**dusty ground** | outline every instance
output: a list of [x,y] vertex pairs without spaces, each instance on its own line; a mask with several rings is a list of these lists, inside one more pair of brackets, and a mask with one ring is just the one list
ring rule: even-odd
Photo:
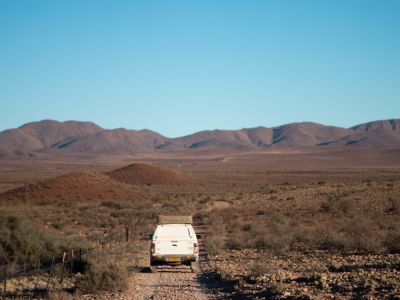
[[331,299],[364,298],[369,299],[388,298],[395,299],[396,295],[400,295],[400,255],[396,254],[376,255],[344,255],[325,252],[299,253],[295,252],[279,256],[269,254],[264,251],[248,250],[239,251],[227,250],[211,258],[204,269],[211,273],[215,271],[214,275],[225,283],[224,290],[229,291],[232,298],[260,298],[287,299],[291,298],[300,299]]
[[127,293],[120,299],[190,299],[188,298],[199,300],[208,299],[210,298],[206,291],[202,287],[197,278],[197,274],[190,273],[190,270],[178,270],[164,270],[156,274],[148,273],[138,273],[133,276],[133,288],[129,289]]
[[138,255],[136,270],[140,271],[132,274],[131,281],[131,288],[123,295],[121,299],[186,299],[192,298],[198,300],[209,299],[212,295],[207,292],[202,285],[199,279],[201,275],[200,273],[196,274],[191,272],[190,268],[185,266],[179,267],[159,267],[158,273],[150,273],[148,268],[149,262],[148,249],[148,243],[142,241],[141,246],[141,251]]
[[[123,200],[94,192],[82,188],[73,192],[83,200],[70,203],[67,197],[60,197],[53,203],[29,204],[29,194],[25,205],[3,206],[1,210],[25,216],[41,228],[63,239],[79,243],[83,241],[98,245],[107,243],[112,236],[124,240],[125,225],[129,224],[131,238],[142,240],[139,251],[131,255],[129,286],[127,291],[80,296],[89,299],[252,299],[256,297],[281,299],[380,298],[396,299],[400,293],[400,240],[397,240],[400,232],[400,158],[396,153],[387,159],[384,152],[380,157],[365,151],[361,155],[334,153],[286,153],[219,156],[203,159],[172,157],[157,160],[144,158],[140,160],[158,163],[198,179],[187,184],[173,185],[145,185],[134,189],[146,196],[143,201]],[[211,231],[210,246],[214,248],[200,274],[191,274],[188,269],[159,271],[156,275],[147,272],[147,242],[143,241],[144,236],[153,230],[156,215],[161,212],[194,212],[196,222],[204,223]],[[133,162],[116,160],[81,163],[66,162],[0,162],[0,193],[11,188],[76,171],[105,172]]]

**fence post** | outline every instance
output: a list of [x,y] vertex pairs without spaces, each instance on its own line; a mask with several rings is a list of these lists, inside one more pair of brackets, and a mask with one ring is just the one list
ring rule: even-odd
[[40,270],[40,259],[38,259],[38,263],[36,272],[36,276],[35,289],[36,290],[38,289],[38,285]]
[[4,265],[4,287],[3,285],[4,291],[4,296],[6,296],[7,288],[7,276],[8,276],[7,272],[8,274],[7,269],[7,265],[8,264]]
[[63,281],[64,271],[64,265],[66,256],[66,252],[63,252],[62,263],[61,274],[60,279],[60,283],[64,282]]
[[74,258],[74,251],[72,248],[71,253],[71,276],[73,274],[73,270]]
[[54,258],[53,256],[50,267],[48,280],[46,289],[49,290],[49,286],[52,275],[53,268],[54,262]]
[[126,242],[130,241],[129,240],[129,226],[127,223],[125,226],[125,234]]

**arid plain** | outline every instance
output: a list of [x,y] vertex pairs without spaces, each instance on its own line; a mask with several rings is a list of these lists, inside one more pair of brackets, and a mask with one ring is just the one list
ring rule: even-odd
[[[1,161],[0,176],[2,218],[12,215],[51,238],[56,251],[70,247],[104,246],[110,238],[123,239],[127,225],[131,230],[130,243],[110,248],[119,253],[129,271],[126,276],[127,286],[113,288],[99,296],[93,291],[79,290],[81,277],[72,275],[68,289],[59,286],[41,295],[45,297],[77,297],[137,299],[185,298],[186,293],[193,293],[199,298],[274,298],[281,299],[351,297],[394,298],[400,293],[400,227],[400,152],[396,150],[338,150],[332,151],[309,150],[297,151],[252,152],[208,155],[167,155],[156,157],[100,157],[91,160],[79,158],[42,160],[37,158],[11,159]],[[144,237],[153,230],[158,213],[177,214],[193,214],[197,225],[205,229],[204,241],[208,256],[202,263],[202,271],[197,275],[175,270],[153,274],[146,273],[148,244]],[[187,284],[185,288],[174,288],[173,284],[179,276]],[[19,293],[17,280],[10,291],[11,296]],[[29,286],[20,287],[29,290]]]

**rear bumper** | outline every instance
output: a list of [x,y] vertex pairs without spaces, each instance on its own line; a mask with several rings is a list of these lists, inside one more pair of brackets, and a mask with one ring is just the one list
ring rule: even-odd
[[151,265],[173,265],[190,264],[190,262],[196,261],[198,256],[194,255],[151,255]]

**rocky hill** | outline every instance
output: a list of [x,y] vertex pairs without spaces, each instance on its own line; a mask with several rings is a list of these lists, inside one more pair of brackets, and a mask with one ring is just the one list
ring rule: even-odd
[[18,128],[6,130],[0,133],[0,158],[16,155],[20,156],[24,155],[49,154],[61,156],[67,154],[98,154],[102,155],[117,154],[150,154],[166,152],[206,150],[213,151],[240,151],[263,150],[275,148],[333,147],[400,148],[400,119],[392,119],[370,122],[354,126],[350,128],[343,128],[308,122],[288,124],[271,128],[261,127],[236,130],[221,130],[203,131],[182,137],[174,138],[168,138],[150,130],[129,130],[124,128],[109,130],[104,129],[93,123],[72,121],[62,122],[47,120],[26,124]]

